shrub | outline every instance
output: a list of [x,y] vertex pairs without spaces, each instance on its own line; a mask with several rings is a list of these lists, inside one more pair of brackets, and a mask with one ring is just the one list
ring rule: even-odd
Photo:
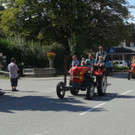
[[47,58],[44,57],[41,51],[42,50],[39,46],[39,42],[27,41],[23,39],[18,36],[16,36],[14,37],[0,38],[0,49],[3,54],[7,56],[7,63],[9,63],[11,58],[14,57],[16,58],[18,66],[19,65],[23,64],[21,63],[23,62],[25,67],[46,67],[48,62]]
[[129,67],[125,66],[121,67],[117,66],[114,66],[113,69],[114,70],[124,71],[122,70],[126,71],[129,70]]
[[63,45],[56,42],[51,42],[50,44],[46,45],[42,45],[41,43],[32,41],[32,40],[27,41],[19,36],[16,36],[12,37],[0,38],[0,47],[1,53],[2,53],[7,56],[7,63],[9,63],[11,58],[14,57],[16,58],[17,62],[17,64],[21,66],[22,64],[23,63],[24,63],[24,67],[49,67],[49,62],[46,55],[48,51],[49,52],[54,52],[56,55],[54,63],[54,66],[58,69],[63,69],[64,67],[64,57],[65,53],[66,53],[64,48]]

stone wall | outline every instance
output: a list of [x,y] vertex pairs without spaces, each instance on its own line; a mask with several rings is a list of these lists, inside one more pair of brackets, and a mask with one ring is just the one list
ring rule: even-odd
[[40,77],[50,77],[55,75],[56,73],[56,69],[54,68],[24,68],[23,71],[23,75],[26,76]]

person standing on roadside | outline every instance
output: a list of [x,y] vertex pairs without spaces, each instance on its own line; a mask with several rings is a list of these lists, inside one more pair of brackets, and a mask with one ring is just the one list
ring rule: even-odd
[[8,66],[9,75],[12,89],[12,91],[19,91],[17,90],[16,89],[16,88],[18,84],[18,76],[17,72],[19,69],[17,65],[16,64],[16,60],[17,59],[13,58],[12,57],[11,62]]

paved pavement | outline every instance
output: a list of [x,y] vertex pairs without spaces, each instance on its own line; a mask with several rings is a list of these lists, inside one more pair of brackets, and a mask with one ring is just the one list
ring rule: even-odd
[[[27,78],[23,77],[19,79],[18,82],[19,82],[18,85],[17,90],[18,88],[19,92],[13,92],[11,91],[10,80],[8,79],[0,79],[0,87],[5,93],[4,95],[0,96],[0,102],[8,100],[11,98],[12,99],[13,97],[17,97],[24,96],[25,94],[27,95],[28,93],[31,94],[35,92],[37,92],[37,86],[39,90],[40,89],[44,89],[44,87],[42,86],[43,81],[48,82],[55,80],[62,80],[63,82],[63,77],[54,77],[38,78]],[[50,86],[50,83],[49,84]]]
[[[32,94],[34,92],[38,92],[36,91],[38,90],[34,91],[35,87],[37,90],[37,86],[40,89],[44,89],[42,82],[44,81],[46,82],[50,82],[54,80],[55,81],[63,81],[64,77],[63,76],[61,77],[50,77],[42,78],[44,77],[40,78],[27,78],[23,77],[19,79],[19,84],[18,86],[19,92],[12,92],[11,89],[10,84],[10,80],[8,79],[0,79],[0,88],[2,88],[2,89],[5,93],[5,95],[0,96],[0,102],[1,102],[17,97],[24,96],[25,92],[26,93]],[[127,77],[127,72],[121,72],[117,73],[118,72],[112,74],[114,75],[108,77],[112,78],[122,78],[126,79]],[[55,89],[56,86],[58,84],[56,83],[53,85]],[[48,85],[47,87],[49,87]],[[50,86],[50,83],[49,84]],[[49,91],[48,92],[49,94]]]
[[98,97],[96,93],[94,99],[90,101],[85,98],[86,96],[84,91],[80,91],[77,96],[71,96],[70,92],[66,92],[65,98],[62,100],[58,99],[56,92],[56,85],[59,81],[63,80],[63,77],[43,78],[21,78],[19,81],[19,87],[18,85],[19,92],[11,92],[9,80],[0,79],[0,85],[3,90],[7,93],[0,97],[0,135],[64,135],[62,134],[69,135],[124,135],[134,135],[135,131],[134,124],[135,126],[135,114],[134,116],[135,108],[134,102],[135,100],[135,87],[134,89],[135,79],[128,80],[126,79],[127,73],[118,73],[108,78],[108,80],[112,85],[107,88],[107,92],[106,96],[102,97]]

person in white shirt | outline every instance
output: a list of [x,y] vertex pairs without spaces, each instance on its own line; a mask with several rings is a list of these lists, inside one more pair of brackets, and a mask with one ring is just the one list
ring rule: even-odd
[[85,66],[85,58],[82,58],[81,65],[81,66]]
[[11,62],[8,66],[9,75],[12,89],[12,91],[19,91],[17,90],[16,89],[16,88],[18,84],[18,75],[17,71],[19,70],[18,66],[14,63],[16,63],[16,59],[14,57],[13,59],[12,57]]

